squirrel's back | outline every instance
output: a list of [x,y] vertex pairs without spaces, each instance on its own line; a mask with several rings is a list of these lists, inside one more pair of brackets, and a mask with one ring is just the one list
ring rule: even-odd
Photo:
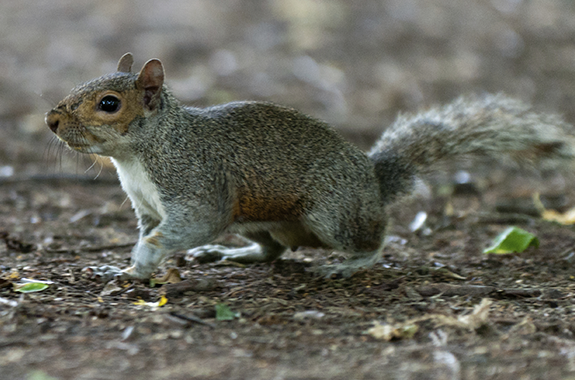
[[[199,186],[209,186],[213,184],[218,193],[226,192],[238,200],[234,203],[234,218],[241,221],[258,221],[295,220],[314,204],[322,201],[326,193],[338,194],[343,197],[346,192],[378,202],[379,190],[374,177],[373,164],[362,151],[345,140],[334,130],[325,123],[290,108],[263,102],[234,102],[207,108],[185,108],[186,114],[183,120],[172,120],[161,128],[153,139],[146,139],[142,160],[146,161],[145,167],[155,168],[150,174],[153,180],[162,184],[162,189],[168,196],[189,193]],[[179,174],[176,182],[173,176],[175,172]],[[198,183],[198,177],[205,180]],[[196,191],[210,191],[204,188]]]

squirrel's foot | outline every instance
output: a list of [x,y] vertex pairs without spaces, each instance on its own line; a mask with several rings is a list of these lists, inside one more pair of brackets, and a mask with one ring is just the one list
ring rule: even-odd
[[200,263],[205,263],[223,260],[228,260],[244,264],[268,262],[272,261],[279,256],[284,249],[282,248],[278,255],[277,250],[269,250],[263,249],[259,244],[255,243],[246,247],[236,248],[230,248],[219,245],[205,245],[187,251],[187,254]]
[[206,263],[213,262],[221,260],[225,258],[226,254],[230,249],[224,246],[218,245],[204,245],[187,251],[187,256],[194,258],[197,262],[202,263]]
[[381,251],[379,251],[367,257],[358,257],[349,259],[340,264],[336,264],[324,265],[315,269],[315,271],[325,278],[347,278],[351,277],[356,273],[361,270],[370,268],[378,261],[381,256]]
[[123,270],[117,267],[105,265],[99,267],[93,266],[87,267],[82,270],[82,272],[87,273],[91,279],[95,279],[97,281],[106,283],[111,281],[117,279],[121,281],[130,280],[143,279],[135,273],[135,266],[131,266]]

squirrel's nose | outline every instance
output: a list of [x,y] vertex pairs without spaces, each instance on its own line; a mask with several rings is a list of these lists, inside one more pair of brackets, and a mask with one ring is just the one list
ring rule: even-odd
[[51,112],[48,112],[45,119],[46,123],[53,133],[56,133],[59,125],[60,119],[58,114],[53,113],[53,111],[49,111]]

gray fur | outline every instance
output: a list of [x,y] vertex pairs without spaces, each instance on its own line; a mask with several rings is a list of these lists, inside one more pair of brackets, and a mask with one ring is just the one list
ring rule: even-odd
[[462,97],[445,106],[432,108],[428,111],[411,116],[400,116],[393,125],[386,130],[368,154],[375,164],[385,201],[391,202],[401,195],[408,194],[412,191],[416,176],[440,169],[443,163],[470,157],[488,157],[498,160],[510,159],[522,165],[536,165],[540,168],[553,167],[567,162],[575,157],[575,133],[574,128],[555,115],[533,112],[529,106],[517,100],[501,95],[489,95]]
[[[330,248],[351,253],[353,257],[344,264],[320,269],[326,275],[337,273],[349,276],[359,269],[373,265],[381,256],[387,219],[386,206],[402,195],[410,193],[418,175],[437,169],[444,162],[472,155],[498,157],[505,155],[522,162],[572,160],[575,155],[573,129],[556,116],[534,113],[524,104],[500,95],[458,99],[451,104],[410,117],[402,116],[386,131],[367,155],[343,139],[327,124],[289,108],[263,102],[236,102],[202,109],[182,107],[169,90],[164,87],[147,89],[139,98],[154,96],[153,105],[134,118],[113,144],[101,144],[101,154],[113,156],[120,172],[141,164],[159,197],[161,207],[154,204],[154,196],[130,196],[139,220],[140,240],[133,252],[133,266],[122,273],[131,277],[147,278],[166,255],[176,250],[198,247],[193,253],[203,261],[225,258],[243,262],[264,262],[276,259],[289,247],[305,246]],[[98,90],[138,91],[138,75],[117,72],[76,88],[47,118],[52,129],[60,135],[58,120],[65,115],[75,127],[100,132],[108,127],[90,127],[90,117],[76,116],[70,104],[79,104]],[[205,246],[224,231],[239,233],[259,243],[243,249],[227,250],[219,246]],[[122,183],[127,192],[138,193],[139,187],[125,178]],[[111,127],[102,139],[115,135]],[[163,79],[163,69],[156,59],[153,63],[158,66]]]

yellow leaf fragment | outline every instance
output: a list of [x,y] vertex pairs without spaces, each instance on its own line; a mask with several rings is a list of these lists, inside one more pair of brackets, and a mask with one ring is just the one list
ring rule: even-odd
[[563,213],[560,213],[554,210],[547,210],[541,202],[539,193],[535,193],[533,196],[533,201],[535,206],[541,213],[541,218],[544,220],[556,222],[560,224],[566,225],[570,225],[575,224],[575,207],[568,210]]
[[377,339],[389,341],[393,339],[411,339],[418,330],[418,326],[412,323],[398,324],[391,325],[379,323],[378,321],[374,321],[374,326],[366,331],[366,333]]
[[133,305],[140,306],[146,306],[152,308],[152,310],[155,310],[167,304],[168,300],[165,296],[162,296],[158,302],[147,302],[141,299],[137,301],[133,302]]
[[547,210],[543,211],[541,215],[542,219],[549,221],[553,221],[565,225],[570,225],[575,224],[575,208],[572,208],[563,213],[560,213],[554,210]]

